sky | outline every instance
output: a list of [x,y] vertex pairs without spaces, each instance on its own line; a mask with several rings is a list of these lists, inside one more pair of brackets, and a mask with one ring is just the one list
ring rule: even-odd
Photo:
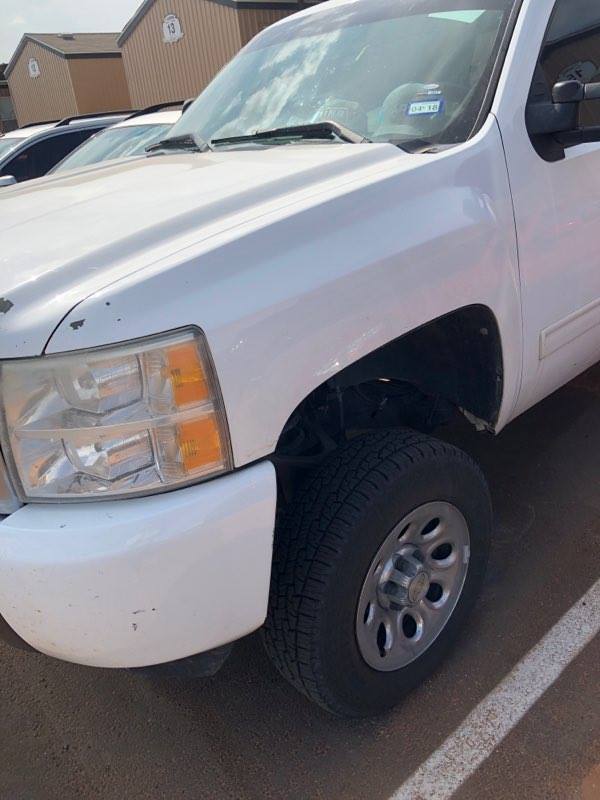
[[141,3],[141,0],[67,0],[0,0],[0,62],[8,62],[14,51],[23,33],[55,33],[120,31]]

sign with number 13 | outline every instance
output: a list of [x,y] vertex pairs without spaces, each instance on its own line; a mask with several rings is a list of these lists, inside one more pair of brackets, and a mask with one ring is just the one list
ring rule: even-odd
[[180,20],[177,16],[171,14],[166,16],[163,22],[163,38],[165,43],[173,43],[178,41],[184,36]]

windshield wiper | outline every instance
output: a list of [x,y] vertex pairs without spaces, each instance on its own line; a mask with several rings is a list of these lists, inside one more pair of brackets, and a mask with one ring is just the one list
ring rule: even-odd
[[202,153],[212,150],[211,146],[198,137],[194,134],[185,134],[183,135],[164,139],[146,148],[146,153],[153,153],[159,151],[188,151]]
[[367,138],[338,123],[331,121],[313,123],[283,127],[270,130],[260,131],[247,135],[226,137],[212,140],[211,145],[215,146],[232,144],[233,145],[255,141],[268,140],[303,139],[319,139],[332,140],[337,139],[343,142],[358,144],[371,142]]

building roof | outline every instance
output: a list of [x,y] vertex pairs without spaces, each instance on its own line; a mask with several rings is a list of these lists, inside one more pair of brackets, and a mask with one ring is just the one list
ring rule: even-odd
[[5,77],[9,77],[25,47],[30,41],[61,57],[68,59],[98,57],[117,57],[121,55],[118,43],[120,33],[61,33],[57,34],[43,33],[25,33],[20,42],[5,70]]
[[[238,9],[275,9],[296,11],[321,1],[319,0],[209,0],[218,4]],[[122,46],[127,40],[153,6],[156,0],[144,0],[135,13],[125,26],[117,41],[118,45]]]

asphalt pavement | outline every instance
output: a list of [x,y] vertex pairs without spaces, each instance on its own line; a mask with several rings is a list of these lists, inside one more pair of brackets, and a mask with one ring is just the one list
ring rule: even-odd
[[[514,422],[498,437],[476,434],[465,426],[452,432],[452,438],[480,460],[492,487],[496,513],[496,529],[488,578],[481,600],[455,652],[437,674],[408,697],[392,714],[371,721],[351,722],[333,718],[294,692],[272,668],[256,635],[240,642],[219,675],[205,681],[150,679],[126,672],[92,670],[0,647],[0,800],[180,800],[318,800],[387,800],[435,751],[600,577],[600,365]],[[456,793],[457,800],[516,800],[600,800],[600,642],[597,637],[587,646]]]

